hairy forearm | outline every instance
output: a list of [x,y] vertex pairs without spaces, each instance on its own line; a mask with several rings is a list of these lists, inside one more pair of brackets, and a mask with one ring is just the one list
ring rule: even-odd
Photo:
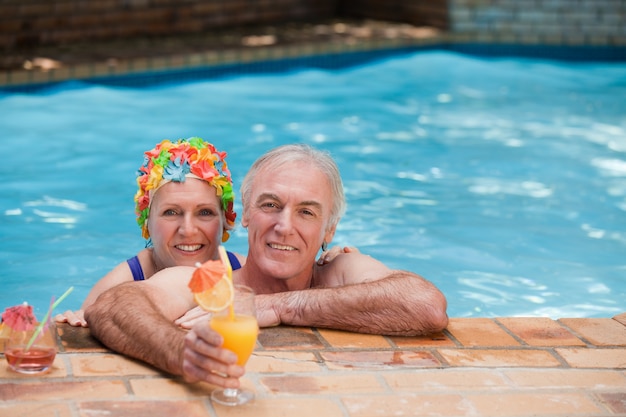
[[261,299],[261,306],[267,306],[270,302],[282,324],[338,329],[362,333],[394,335],[418,335],[427,334],[443,330],[447,326],[446,301],[442,293],[428,282],[413,274],[396,271],[384,279],[361,284],[330,288],[322,288],[273,294]]
[[[181,353],[183,349],[185,331],[173,325],[172,321],[167,319],[141,289],[131,285],[123,284],[123,291],[117,288],[104,292],[85,312],[85,316],[92,334],[108,347],[113,350],[148,363],[160,369],[176,375],[182,374],[182,362]],[[119,305],[125,305],[125,309],[120,309]]]

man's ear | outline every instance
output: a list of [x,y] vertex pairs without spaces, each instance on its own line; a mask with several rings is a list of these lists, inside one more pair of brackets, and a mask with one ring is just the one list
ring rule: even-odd
[[332,225],[326,230],[324,237],[324,243],[325,241],[328,245],[331,241],[332,242],[336,229],[337,223],[336,223]]

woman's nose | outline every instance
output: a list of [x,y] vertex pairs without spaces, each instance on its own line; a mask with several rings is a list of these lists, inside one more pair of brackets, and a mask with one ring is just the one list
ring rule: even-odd
[[181,223],[178,230],[180,234],[186,235],[194,233],[196,229],[196,226],[193,220],[193,217],[189,215],[184,215]]

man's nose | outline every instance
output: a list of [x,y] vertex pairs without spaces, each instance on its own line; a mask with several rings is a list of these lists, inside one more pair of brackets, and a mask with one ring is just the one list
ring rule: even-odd
[[282,211],[277,217],[275,227],[274,227],[277,232],[285,235],[290,233],[293,228],[293,219],[290,213],[286,211]]

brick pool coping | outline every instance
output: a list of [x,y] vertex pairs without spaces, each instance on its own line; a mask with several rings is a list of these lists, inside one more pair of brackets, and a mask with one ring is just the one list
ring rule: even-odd
[[326,59],[346,54],[439,48],[471,53],[515,56],[519,54],[555,59],[626,61],[626,44],[589,43],[576,37],[550,40],[527,37],[508,37],[495,34],[465,34],[400,23],[369,20],[363,21],[333,20],[313,24],[255,28],[244,31],[240,28],[206,34],[155,38],[131,38],[122,40],[37,48],[28,52],[20,51],[5,59],[14,62],[22,62],[21,66],[0,67],[0,89],[28,91],[29,86],[36,87],[72,80],[91,82],[118,77],[149,77],[167,72],[191,71],[233,66],[229,71],[237,74],[237,68],[258,64],[258,69],[263,70],[271,63],[302,58],[314,62],[316,58]]
[[25,67],[0,69],[0,88],[5,87],[40,85],[72,80],[88,80],[106,77],[121,77],[175,71],[200,69],[209,67],[258,63],[296,58],[366,51],[386,50],[435,44],[445,42],[449,35],[430,28],[421,28],[403,24],[384,22],[346,23],[341,22],[327,22],[323,24],[283,28],[286,33],[279,38],[268,35],[270,28],[262,28],[255,32],[228,31],[201,35],[165,37],[161,39],[133,39],[69,46],[64,48],[56,47],[41,48],[21,57]]
[[205,383],[190,384],[108,350],[91,337],[87,329],[59,326],[59,351],[51,371],[41,376],[24,376],[11,371],[3,357],[0,363],[0,416],[35,416],[82,417],[107,416],[239,416],[360,417],[401,415],[464,416],[626,416],[626,312],[612,318],[564,318],[557,320],[546,318],[452,318],[445,332],[425,337],[392,337],[358,334],[331,330],[280,326],[262,330],[256,349],[248,364],[243,384],[256,392],[257,398],[253,404],[237,409],[213,405],[207,397],[213,387]]

